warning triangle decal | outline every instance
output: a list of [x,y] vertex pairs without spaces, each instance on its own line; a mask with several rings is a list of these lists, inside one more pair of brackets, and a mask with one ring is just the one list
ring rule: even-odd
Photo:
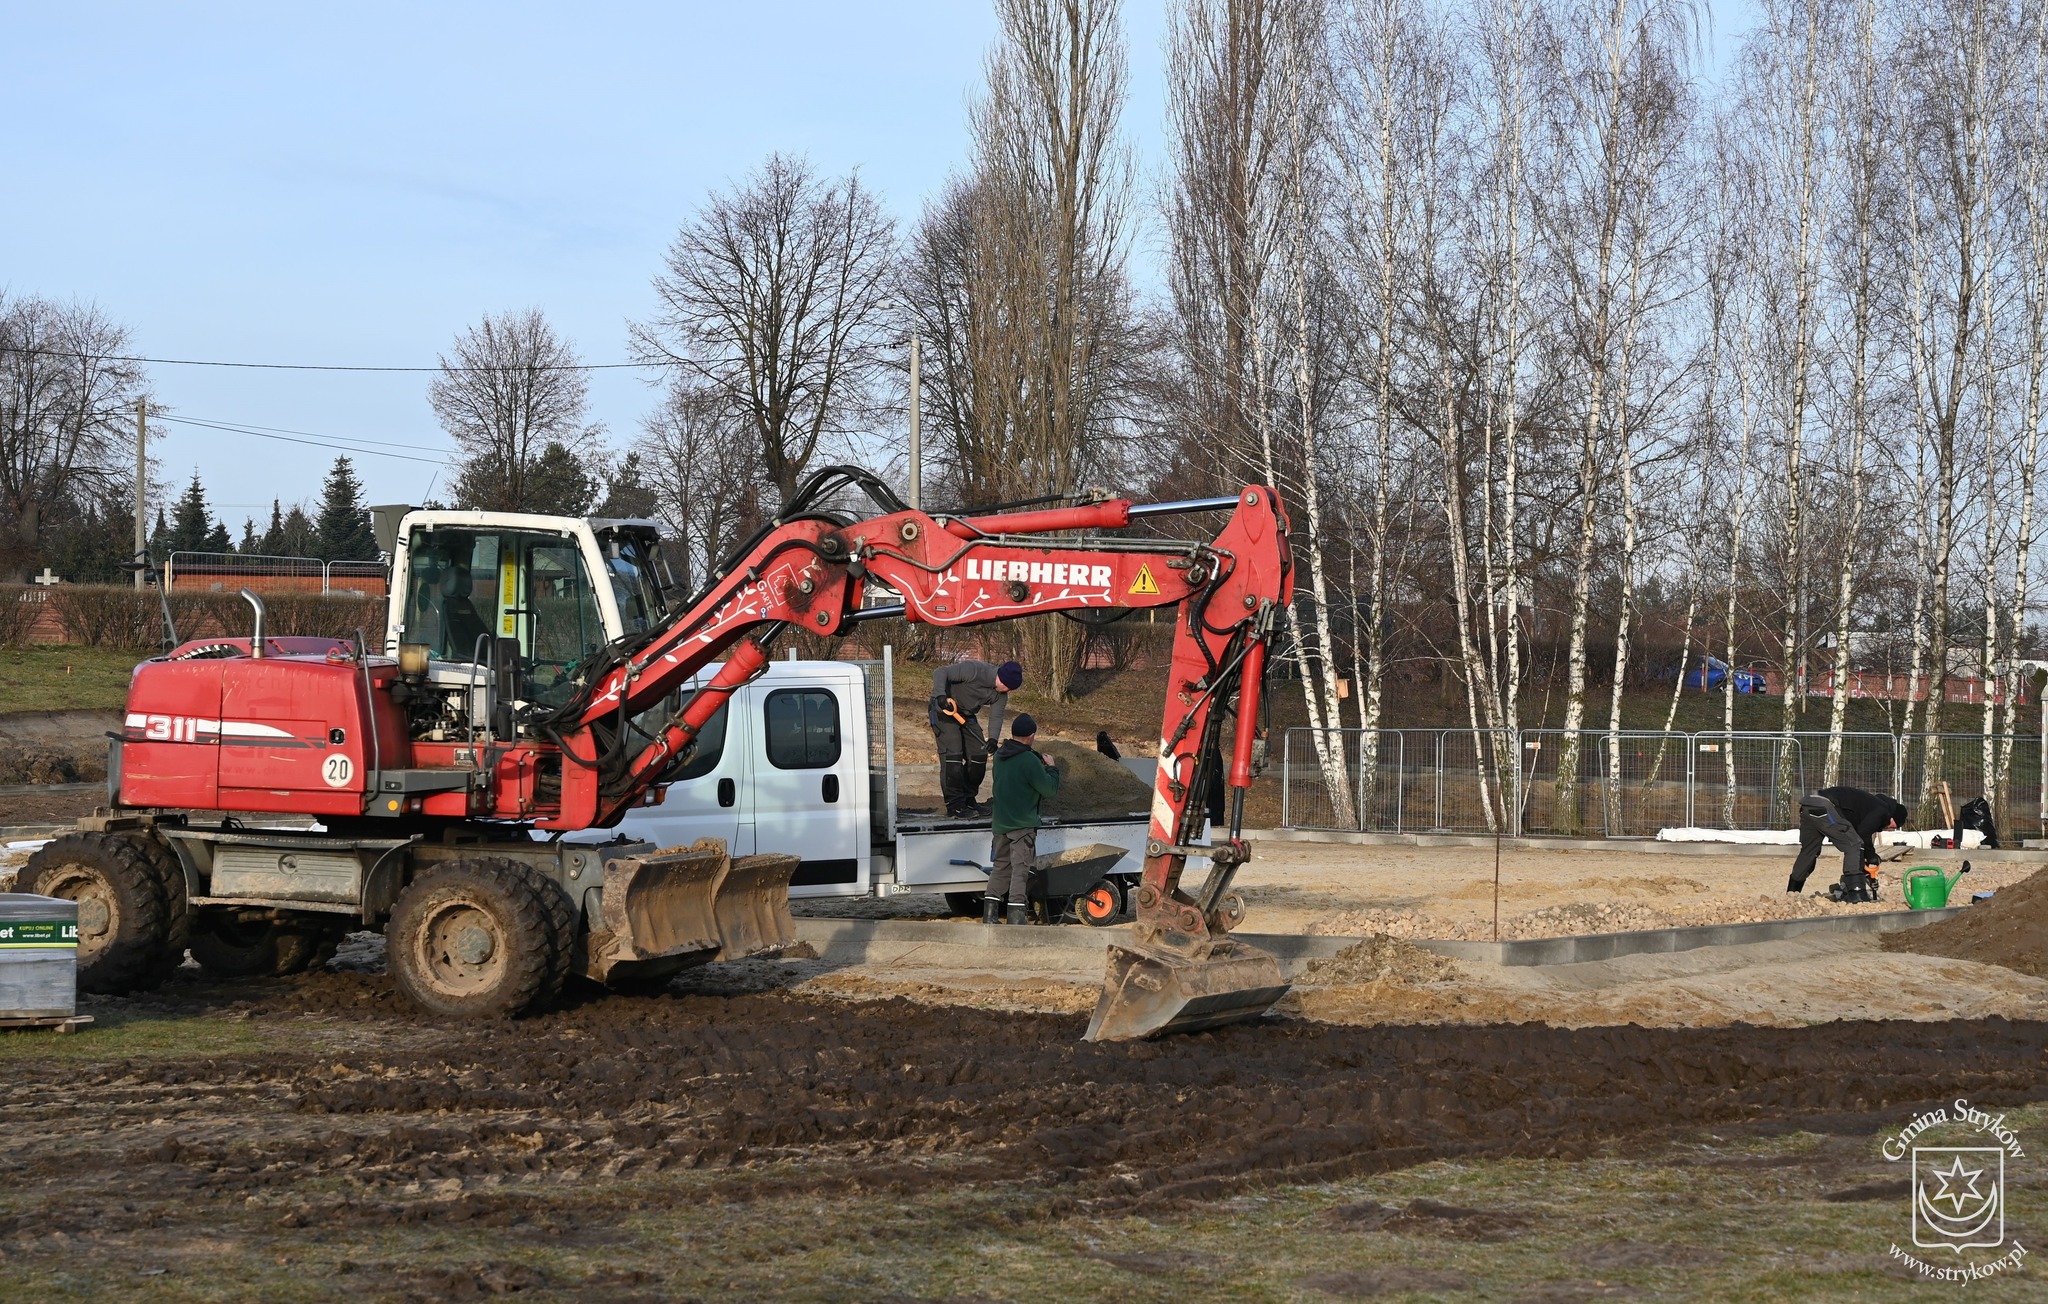
[[1149,563],[1141,563],[1140,571],[1127,592],[1132,595],[1158,595],[1160,590],[1149,568]]

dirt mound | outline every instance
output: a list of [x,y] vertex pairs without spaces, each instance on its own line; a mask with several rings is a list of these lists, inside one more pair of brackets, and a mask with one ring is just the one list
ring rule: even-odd
[[1069,822],[1120,818],[1149,811],[1152,793],[1143,781],[1119,763],[1088,747],[1060,740],[1039,739],[1034,748],[1054,762],[1062,778],[1058,793],[1044,804],[1044,814]]
[[1359,942],[1333,957],[1314,959],[1303,965],[1294,978],[1296,985],[1322,986],[1382,982],[1412,985],[1456,980],[1461,974],[1456,963],[1448,958],[1383,934]]
[[105,753],[103,745],[97,752],[42,745],[0,742],[0,784],[65,784],[96,781],[105,778]]
[[[1972,905],[1965,913],[1930,925],[1885,935],[1881,942],[1886,950],[1915,952],[2001,966],[2036,977],[2048,976],[2048,871],[2039,871],[2016,884],[1999,890],[1989,900]],[[1957,893],[1967,890],[1967,878],[1958,883]]]

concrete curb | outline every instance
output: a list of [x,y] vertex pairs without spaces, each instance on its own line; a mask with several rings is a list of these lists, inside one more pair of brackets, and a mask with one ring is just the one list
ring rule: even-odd
[[[1748,856],[1789,860],[1797,852],[1793,844],[1763,844],[1724,842],[1664,842],[1647,838],[1579,839],[1556,837],[1503,838],[1499,845],[1508,850],[1629,852],[1662,855]],[[1368,846],[1492,848],[1496,842],[1491,836],[1459,834],[1379,833],[1286,829],[1247,830],[1246,840]],[[1962,853],[1943,849],[1908,849],[1909,855],[1946,856],[1959,854],[1974,861],[2027,861],[2041,859],[2041,848],[1974,848]]]
[[[1810,933],[1863,933],[1899,931],[1949,919],[1969,907],[1950,907],[1937,910],[1876,912],[1741,924],[1717,925],[1497,942],[1407,938],[1417,947],[1452,958],[1510,967],[1544,966],[1593,962],[1640,954],[1674,953],[1706,947],[1744,945],[1782,940]],[[814,918],[796,919],[796,935],[829,958],[832,952],[863,951],[873,943],[938,945],[993,950],[1047,949],[1097,953],[1129,939],[1128,927],[1101,929],[1078,926],[1011,928],[968,923]],[[1366,939],[1354,937],[1237,933],[1231,936],[1289,963],[1331,957]]]

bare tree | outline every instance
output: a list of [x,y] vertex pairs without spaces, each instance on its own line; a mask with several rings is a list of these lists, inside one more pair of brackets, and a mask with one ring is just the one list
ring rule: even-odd
[[710,386],[742,421],[760,450],[760,464],[786,502],[821,446],[850,437],[880,363],[878,349],[895,249],[895,225],[856,174],[825,181],[801,158],[772,153],[759,170],[730,192],[713,195],[677,235],[653,284],[662,306],[656,316],[631,328],[638,355],[645,360],[675,364]]
[[760,498],[764,481],[755,445],[744,437],[741,422],[725,405],[721,394],[699,381],[679,376],[671,379],[657,408],[643,419],[642,433],[634,445],[646,477],[643,487],[652,492],[657,510],[675,544],[669,555],[683,590],[689,591],[759,524],[765,515]]
[[0,509],[9,536],[0,548],[0,567],[23,580],[32,574],[44,541],[46,518],[52,506],[80,496],[98,496],[118,481],[132,485],[134,404],[147,393],[141,366],[123,355],[130,353],[128,332],[91,305],[58,303],[33,297],[8,301],[0,294]]
[[[532,510],[549,485],[543,485],[543,465],[551,470],[567,456],[580,468],[597,452],[602,427],[585,423],[587,379],[572,345],[558,337],[539,308],[487,316],[457,337],[451,352],[439,358],[441,370],[429,385],[429,401],[442,426],[455,440],[465,456],[456,481],[455,498],[463,506],[505,511]],[[549,445],[560,445],[561,452],[549,457]]]

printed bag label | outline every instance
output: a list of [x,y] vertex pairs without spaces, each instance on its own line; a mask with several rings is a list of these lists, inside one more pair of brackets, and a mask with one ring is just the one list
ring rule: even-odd
[[75,949],[78,944],[78,925],[70,921],[0,921],[0,949],[58,948]]

